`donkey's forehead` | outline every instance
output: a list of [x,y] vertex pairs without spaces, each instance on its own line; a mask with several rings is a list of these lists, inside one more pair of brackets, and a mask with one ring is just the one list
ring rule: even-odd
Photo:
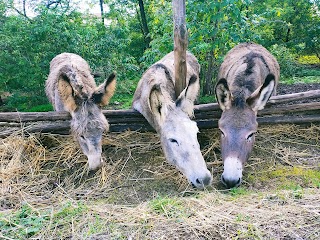
[[168,118],[165,122],[163,126],[163,131],[169,131],[176,132],[187,133],[192,132],[190,133],[198,132],[198,128],[196,122],[192,121],[189,117],[184,117],[174,116],[176,117]]
[[232,109],[226,110],[223,112],[219,121],[219,127],[222,128],[239,128],[237,129],[246,128],[255,128],[257,127],[256,114],[250,108],[247,108],[243,109]]
[[86,134],[87,135],[93,135],[100,134],[108,127],[108,123],[106,119],[102,113],[100,108],[96,105],[88,102],[81,105],[74,114],[72,120],[72,128],[74,133],[78,135]]

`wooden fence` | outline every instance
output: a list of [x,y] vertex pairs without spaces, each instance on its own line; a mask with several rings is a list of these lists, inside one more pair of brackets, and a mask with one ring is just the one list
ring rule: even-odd
[[[313,90],[311,91],[275,96],[271,97],[268,103],[264,109],[258,112],[258,121],[259,125],[264,124],[269,124],[292,123],[299,124],[315,122],[320,122],[320,90]],[[51,133],[68,134],[70,129],[70,121],[71,117],[68,112],[9,112],[5,113],[0,113],[0,129],[3,129],[0,133],[0,138],[5,137],[15,132],[23,130],[26,133],[40,132],[47,133]],[[132,109],[128,110],[102,110],[108,120],[111,132],[121,132],[127,130],[153,131],[152,128],[140,113]],[[221,115],[221,111],[217,103],[212,103],[208,104],[195,105],[195,119],[200,129],[213,128],[217,127],[219,119]]]

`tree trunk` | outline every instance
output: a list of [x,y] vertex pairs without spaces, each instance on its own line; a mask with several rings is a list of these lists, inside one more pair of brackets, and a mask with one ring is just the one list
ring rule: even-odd
[[151,41],[151,37],[149,35],[149,31],[147,22],[146,17],[144,6],[144,4],[143,0],[142,0],[137,1],[139,2],[140,15],[142,24],[142,28],[145,42],[146,46],[146,48],[150,48],[149,47]]
[[27,17],[26,10],[26,0],[23,0],[23,13],[25,17]]
[[213,87],[214,83],[213,82],[214,64],[215,61],[214,54],[213,50],[207,54],[208,66],[206,70],[204,72],[204,82],[203,86],[204,86],[202,90],[203,95],[212,94],[213,92]]
[[102,0],[99,1],[100,6],[101,18],[103,26],[105,23],[104,14],[104,10],[103,5],[104,1]]
[[173,0],[172,3],[173,10],[174,30],[174,53],[175,75],[175,93],[177,98],[186,86],[186,75],[187,71],[186,56],[186,52],[188,41],[187,42],[188,36],[188,31],[187,33],[185,14],[186,16],[186,9],[185,0]]
[[286,41],[286,43],[289,42],[290,30],[292,29],[288,28],[286,35],[285,43]]

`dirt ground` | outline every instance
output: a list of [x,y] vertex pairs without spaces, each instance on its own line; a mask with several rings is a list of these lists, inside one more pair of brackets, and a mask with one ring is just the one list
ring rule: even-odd
[[292,93],[302,92],[312,90],[316,90],[320,89],[320,83],[306,83],[288,84],[282,84],[280,83],[277,88],[277,93],[278,95],[282,95]]

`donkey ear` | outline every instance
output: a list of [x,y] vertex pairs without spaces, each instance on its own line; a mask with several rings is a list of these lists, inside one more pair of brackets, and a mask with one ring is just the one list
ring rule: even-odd
[[165,96],[166,92],[161,90],[161,88],[160,84],[155,84],[152,88],[150,92],[149,99],[149,105],[152,112],[156,119],[156,122],[161,126],[162,124],[165,120],[168,113],[172,107],[171,104],[173,104],[170,99],[172,98],[169,96]]
[[231,105],[232,97],[232,95],[229,89],[227,81],[225,78],[221,78],[217,83],[215,87],[215,92],[216,98],[222,111],[227,110],[225,109],[230,109]]
[[255,113],[256,112],[263,109],[270,97],[274,91],[275,83],[275,76],[272,74],[268,74],[263,84],[252,93],[250,97],[246,100],[248,104],[252,109]]
[[76,100],[76,95],[80,88],[77,89],[76,79],[76,75],[71,66],[66,65],[59,70],[58,89],[59,94],[62,102],[63,102],[64,108],[66,111],[73,112],[75,111],[77,107]]
[[91,98],[94,102],[102,107],[107,105],[109,102],[115,91],[116,85],[116,74],[114,73],[112,73],[104,83],[103,83],[98,87],[96,89]]
[[176,100],[175,103],[176,107],[178,107],[187,114],[191,117],[192,116],[193,116],[194,105],[194,101],[195,101],[198,95],[200,87],[198,78],[194,73],[190,78],[188,84],[188,86],[181,92],[179,96]]

